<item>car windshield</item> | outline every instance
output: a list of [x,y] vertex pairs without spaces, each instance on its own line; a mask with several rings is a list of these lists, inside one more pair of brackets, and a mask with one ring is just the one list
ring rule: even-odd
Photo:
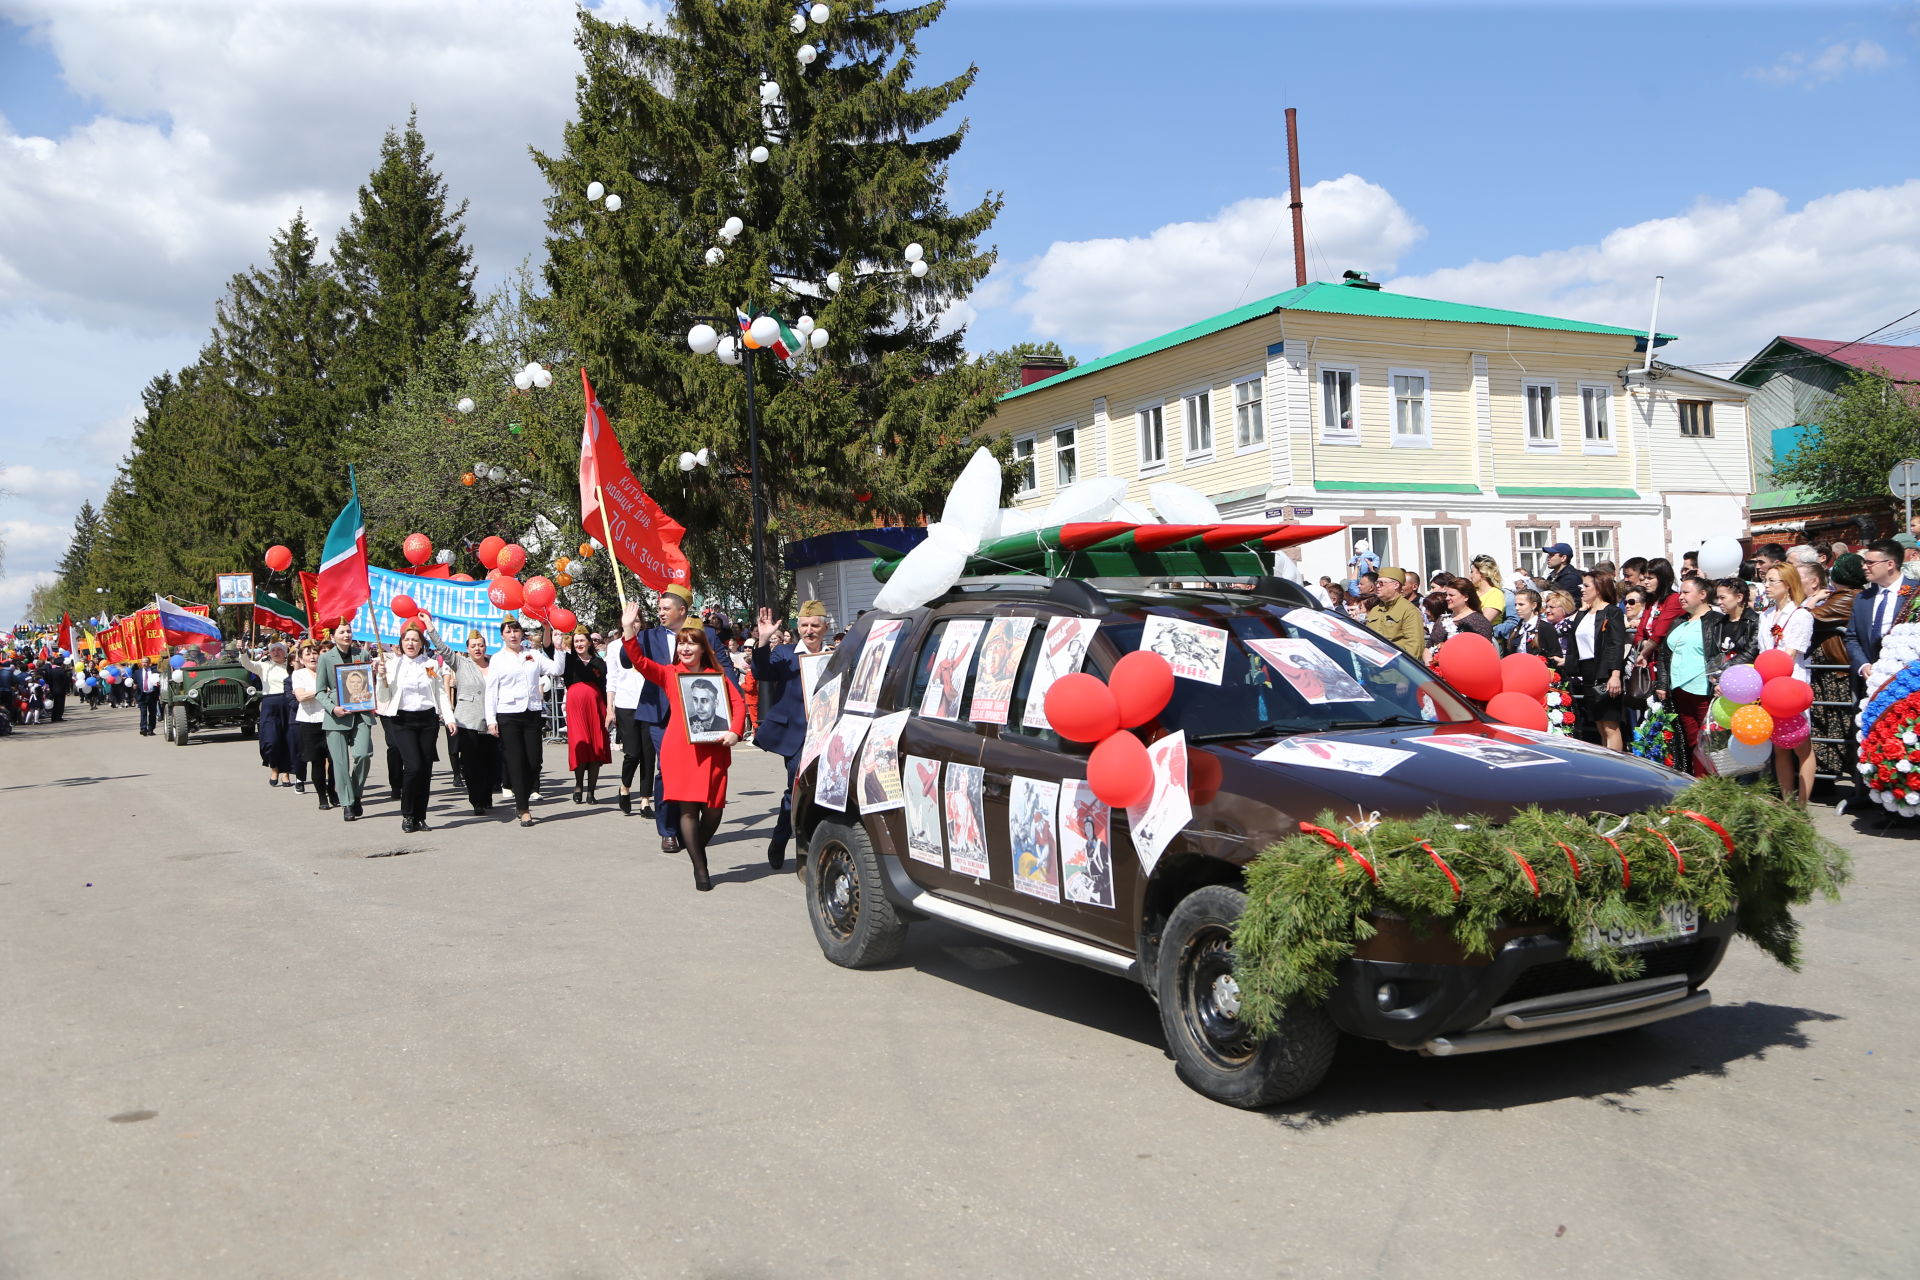
[[1468,721],[1475,718],[1471,708],[1427,670],[1369,631],[1332,613],[1285,606],[1248,606],[1230,612],[1148,607],[1107,622],[1102,631],[1123,654],[1140,648],[1143,637],[1180,671],[1221,672],[1218,684],[1195,678],[1176,678],[1173,699],[1157,719],[1169,730],[1185,730],[1190,740],[1215,740],[1386,725]]

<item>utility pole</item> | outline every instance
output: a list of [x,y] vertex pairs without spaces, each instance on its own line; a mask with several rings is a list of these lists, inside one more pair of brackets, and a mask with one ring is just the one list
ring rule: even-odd
[[1297,120],[1297,109],[1289,107],[1285,111],[1291,199],[1290,200],[1296,286],[1304,286],[1308,281],[1304,235]]

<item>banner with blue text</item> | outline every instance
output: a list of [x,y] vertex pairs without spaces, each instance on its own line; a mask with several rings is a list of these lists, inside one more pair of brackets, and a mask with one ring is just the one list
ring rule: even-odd
[[403,623],[390,609],[395,596],[410,596],[421,611],[429,614],[440,640],[457,653],[464,652],[470,630],[485,635],[489,654],[501,649],[499,625],[505,614],[489,602],[486,582],[460,582],[442,578],[425,578],[369,566],[370,600],[357,611],[353,623],[355,637],[363,643],[378,637],[390,645],[396,643]]

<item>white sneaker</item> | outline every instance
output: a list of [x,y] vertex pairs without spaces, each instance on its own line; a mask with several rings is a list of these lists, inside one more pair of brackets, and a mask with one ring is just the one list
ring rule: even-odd
[[536,790],[529,793],[530,801],[538,801],[542,798],[541,793]]

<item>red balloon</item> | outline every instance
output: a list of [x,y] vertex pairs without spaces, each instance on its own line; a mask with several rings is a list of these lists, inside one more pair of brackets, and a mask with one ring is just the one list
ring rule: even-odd
[[[1807,681],[1789,676],[1767,680],[1758,702],[1777,721],[1790,719],[1807,711],[1813,703],[1814,691]],[[1783,651],[1771,650],[1760,655],[1763,659],[1769,653],[1779,653]]]
[[518,544],[506,544],[497,554],[494,565],[509,575],[517,575],[527,562],[527,552]]
[[265,554],[265,562],[270,570],[277,572],[284,571],[291,565],[293,558],[291,550],[285,546],[276,544],[268,549]]
[[1779,678],[1792,677],[1795,670],[1792,658],[1786,651],[1779,649],[1770,649],[1759,654],[1754,660],[1752,664],[1766,682]]
[[1516,652],[1501,659],[1502,692],[1518,693],[1537,701],[1543,700],[1550,687],[1551,671],[1544,659],[1537,655]]
[[493,580],[488,591],[488,598],[495,607],[507,611],[520,608],[524,601],[522,586],[516,579],[509,577],[502,577]]
[[1548,728],[1547,711],[1541,701],[1518,692],[1509,691],[1498,693],[1488,701],[1486,711],[1490,719],[1502,723],[1543,732]]
[[527,580],[524,587],[524,594],[528,603],[543,609],[553,604],[556,596],[556,588],[550,580],[543,576],[537,576]]
[[419,566],[425,563],[433,554],[433,546],[431,541],[425,534],[416,532],[407,536],[403,543],[403,555],[410,565]]
[[1502,691],[1502,676],[1500,658],[1496,647],[1485,637],[1470,633],[1464,633],[1452,637],[1439,647],[1434,665],[1440,675],[1463,695],[1476,701],[1486,702]]
[[[1127,732],[1115,732],[1103,739],[1089,756],[1087,773],[1090,786],[1099,799],[1112,807],[1123,808],[1144,803],[1152,794],[1154,782],[1150,754],[1138,738]],[[1049,708],[1048,719],[1053,719]]]
[[578,619],[574,612],[564,607],[556,606],[549,611],[549,620],[556,631],[564,633],[571,633],[578,627]]
[[1140,650],[1123,655],[1114,666],[1108,682],[1117,706],[1120,726],[1129,728],[1143,724],[1157,716],[1170,701],[1174,688],[1174,674],[1170,664],[1163,656],[1150,650]]
[[490,569],[497,568],[497,558],[501,550],[507,545],[504,539],[494,535],[486,538],[479,544],[476,553],[482,566]]
[[1074,673],[1058,678],[1047,691],[1044,707],[1047,720],[1063,737],[1080,742],[1099,742],[1115,732],[1119,725],[1119,710],[1113,692],[1095,676],[1085,673]]
[[450,581],[454,581],[471,583],[475,580],[471,575],[464,573],[459,573],[451,575]]
[[414,603],[412,596],[394,596],[392,605],[387,606],[393,610],[393,616],[397,618],[410,619],[416,614],[420,612],[420,606]]
[[543,623],[548,622],[547,611],[539,607],[528,604],[521,611],[524,619]]

